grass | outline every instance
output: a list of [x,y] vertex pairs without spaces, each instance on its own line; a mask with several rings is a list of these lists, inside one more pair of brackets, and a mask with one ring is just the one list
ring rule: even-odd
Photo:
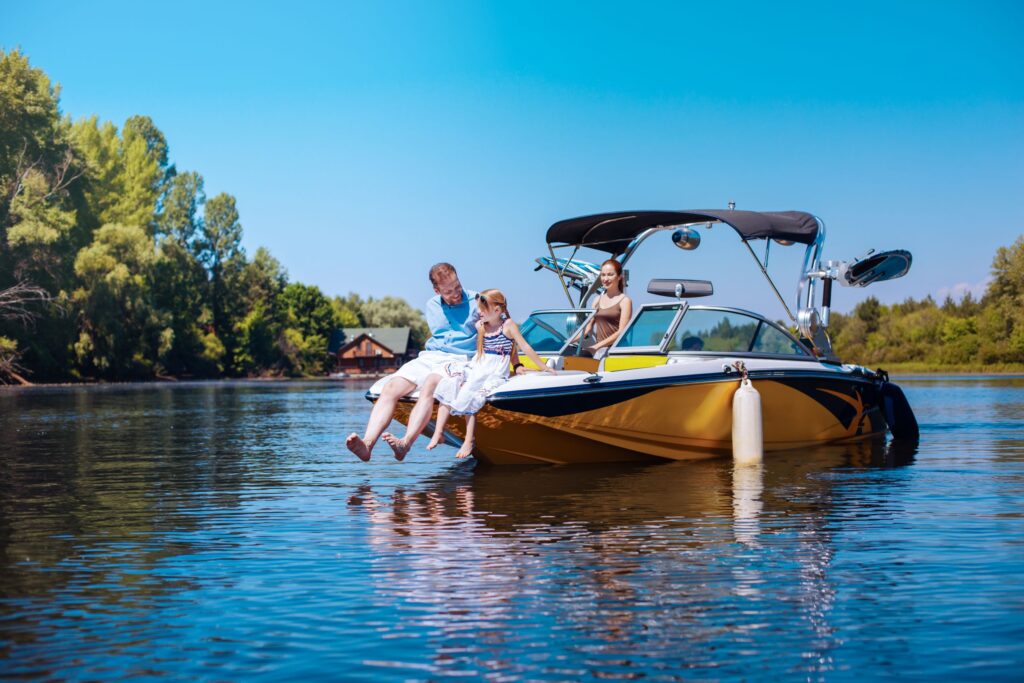
[[955,364],[945,365],[914,361],[909,362],[889,363],[882,363],[869,366],[875,368],[881,367],[891,374],[1024,374],[1024,363],[964,364]]

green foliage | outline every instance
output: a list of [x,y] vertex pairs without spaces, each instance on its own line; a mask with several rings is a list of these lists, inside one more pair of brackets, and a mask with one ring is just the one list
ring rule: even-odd
[[210,363],[204,342],[205,334],[204,324],[209,324],[210,315],[206,302],[206,272],[194,255],[174,239],[164,238],[160,244],[154,265],[152,288],[154,306],[167,314],[169,341],[163,344],[159,359],[163,370],[172,374],[207,376],[219,374],[218,363]]
[[56,89],[42,71],[31,67],[26,57],[18,51],[5,52],[0,49],[0,289],[26,279],[54,293],[64,285],[71,275],[70,261],[73,255],[69,238],[77,217],[67,189],[79,176],[69,140],[69,127],[60,115]]
[[352,294],[345,298],[337,296],[331,299],[331,304],[334,310],[338,326],[344,328],[354,328],[363,326],[363,322],[359,315],[359,304],[353,305],[349,303],[353,296],[357,300],[359,299],[358,295]]
[[22,355],[18,348],[17,343],[13,340],[0,335],[0,384],[5,383],[19,371],[23,369],[19,364]]
[[283,335],[288,315],[282,296],[287,283],[287,274],[279,262],[263,247],[256,250],[253,260],[246,263],[231,281],[236,320],[233,331],[234,347],[232,365],[232,372],[241,375],[251,375],[271,372],[275,374],[285,371],[288,365],[284,351]]
[[197,239],[201,232],[201,220],[198,213],[200,207],[205,204],[204,183],[202,176],[195,172],[186,172],[175,176],[169,180],[162,210],[157,221],[159,233],[179,243],[182,247],[198,253]]
[[17,187],[22,175],[31,168],[52,180],[55,170],[65,158],[68,151],[65,128],[58,108],[58,89],[52,86],[44,71],[30,67],[27,57],[17,50],[6,52],[0,49],[0,190],[0,237],[6,237],[3,231],[7,226],[9,202],[18,194]]
[[286,286],[282,292],[280,299],[287,313],[287,326],[284,332],[284,349],[287,362],[295,374],[310,374],[329,371],[332,362],[327,353],[327,344],[331,334],[339,325],[335,310],[331,302],[317,287],[294,283]]
[[369,299],[360,306],[360,317],[366,327],[411,327],[411,341],[421,348],[429,336],[429,329],[422,313],[408,304],[404,299],[390,296],[386,296],[380,299]]
[[200,233],[196,241],[197,256],[207,269],[210,284],[209,297],[211,309],[211,324],[222,340],[227,342],[229,354],[233,349],[233,344],[230,338],[233,323],[231,314],[237,307],[232,299],[229,285],[236,281],[244,265],[244,253],[241,247],[242,230],[234,197],[223,192],[207,201]]
[[81,369],[86,375],[128,379],[152,375],[161,345],[161,334],[167,326],[165,318],[152,304],[150,286],[155,257],[150,238],[141,227],[109,224],[99,229],[92,244],[81,250],[75,260],[75,272],[81,279],[81,285],[74,293],[73,300],[79,314],[79,335],[74,347]]

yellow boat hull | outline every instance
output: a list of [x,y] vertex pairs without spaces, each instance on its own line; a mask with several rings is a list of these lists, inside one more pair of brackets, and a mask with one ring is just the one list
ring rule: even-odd
[[[676,384],[620,394],[610,387],[603,399],[586,401],[596,394],[490,402],[478,413],[475,455],[481,461],[495,465],[548,463],[561,464],[655,460],[692,460],[728,455],[732,447],[732,398],[738,383],[734,380]],[[757,379],[754,383],[762,402],[764,449],[768,452],[859,440],[884,435],[886,428],[872,384],[834,378]],[[446,430],[460,441],[465,435],[463,419],[451,417]],[[395,417],[406,424],[412,403],[402,402]]]

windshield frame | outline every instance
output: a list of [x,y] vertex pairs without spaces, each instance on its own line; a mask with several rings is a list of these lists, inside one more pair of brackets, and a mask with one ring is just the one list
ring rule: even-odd
[[[642,305],[634,315],[626,329],[633,325],[645,309],[679,307],[659,345],[621,347],[622,334],[609,350],[609,355],[665,355],[669,357],[714,356],[773,358],[792,360],[818,360],[808,348],[790,332],[778,324],[752,311],[740,308],[720,306],[690,305],[686,300],[672,303],[657,302]],[[691,351],[677,350],[668,351],[667,347],[686,313],[691,310],[705,310],[736,314],[748,317],[759,323],[751,339],[751,345],[760,337],[762,326],[768,326],[781,333],[794,344],[799,353],[789,353],[785,354],[750,351],[721,351],[695,350]]]

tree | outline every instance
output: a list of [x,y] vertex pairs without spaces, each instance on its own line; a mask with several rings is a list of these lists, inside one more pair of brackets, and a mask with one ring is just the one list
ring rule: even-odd
[[412,340],[417,345],[422,347],[429,335],[429,329],[421,312],[408,304],[404,299],[390,296],[386,296],[380,299],[371,298],[362,304],[360,311],[364,324],[368,327],[410,327]]
[[150,285],[155,255],[152,241],[142,227],[108,224],[99,229],[92,244],[82,250],[75,260],[75,271],[81,279],[81,285],[73,295],[79,314],[79,337],[74,346],[81,371],[87,374],[119,379],[151,376],[155,367],[155,360],[166,353],[166,347],[171,341],[164,332],[168,325],[151,304]]
[[163,190],[164,170],[161,166],[161,156],[166,163],[166,144],[149,139],[145,134],[162,136],[147,119],[143,119],[150,124],[148,128],[137,123],[142,117],[134,117],[128,121],[137,121],[135,126],[124,125],[119,150],[119,193],[106,220],[126,224],[144,226],[152,232],[154,228],[153,221],[157,210],[158,200]]
[[[51,300],[49,293],[44,289],[23,281],[0,291],[0,321],[13,322],[29,328],[40,314],[34,305]],[[5,383],[8,377],[23,384],[27,382],[18,373],[26,371],[19,363],[22,355],[15,340],[0,336],[0,383]]]
[[203,177],[195,172],[186,172],[174,176],[168,183],[167,192],[162,205],[162,210],[157,220],[158,234],[174,240],[193,253],[197,253],[200,247],[196,242],[202,233],[202,222],[198,211],[206,202]]
[[[47,299],[63,300],[74,279],[72,263],[78,245],[75,238],[76,213],[71,196],[83,171],[70,145],[69,124],[60,116],[58,90],[42,70],[31,67],[27,57],[17,50],[6,52],[0,48],[0,289],[25,286],[45,290]],[[38,376],[66,372],[68,347],[72,332],[70,321],[63,317],[63,308],[55,303],[42,302],[35,312],[40,314],[31,327],[0,319],[0,336],[6,336],[3,354],[8,363],[23,363]]]
[[135,115],[128,118],[123,127],[123,133],[126,138],[135,137],[143,139],[146,145],[146,155],[153,160],[164,174],[160,180],[160,185],[164,185],[172,179],[176,173],[174,166],[169,164],[169,150],[165,136],[155,125],[150,117],[146,116]]
[[287,311],[280,297],[287,284],[287,275],[280,263],[265,248],[261,247],[256,250],[251,262],[246,263],[233,289],[237,291],[243,312],[234,329],[236,346],[233,361],[233,371],[239,375],[256,374],[268,370],[276,372],[283,369],[284,357],[281,341],[287,318]]
[[154,306],[165,314],[168,322],[167,332],[170,336],[166,351],[159,359],[163,370],[175,374],[195,374],[205,376],[216,375],[223,370],[223,354],[211,354],[204,326],[208,324],[210,319],[209,308],[205,305],[206,291],[206,272],[202,265],[189,250],[173,238],[166,237],[161,240],[154,266],[152,288]]
[[992,271],[993,279],[986,290],[986,298],[999,303],[1020,304],[1024,293],[1024,235],[1020,235],[1010,247],[998,247],[992,263]]
[[[211,324],[211,311],[206,302],[208,291],[207,273],[197,254],[202,224],[198,211],[205,201],[202,176],[193,171],[172,176],[168,183],[161,210],[155,221],[159,244],[153,287],[155,305],[169,315],[172,341],[166,357],[160,358],[165,370],[175,374],[216,375],[224,369],[223,344],[214,344],[206,328]],[[158,140],[153,148],[160,150]]]
[[226,270],[244,265],[244,254],[241,248],[242,229],[234,197],[225,193],[221,193],[207,201],[201,235],[198,240],[197,250],[200,261],[205,265],[209,275],[210,289],[210,299],[213,329],[223,341],[225,332],[230,330],[227,319],[226,282]]
[[1024,362],[1024,235],[1020,235],[1010,247],[1000,247],[995,254],[992,265],[992,278],[983,301],[999,313],[989,318],[991,327],[998,326],[1001,318],[1004,324],[1005,335],[1003,340],[997,341],[990,352],[1004,362]]
[[295,373],[304,374],[324,372],[329,369],[329,358],[327,352],[328,341],[332,332],[337,328],[338,323],[332,302],[324,296],[319,288],[298,283],[293,283],[285,287],[281,295],[280,299],[287,312],[287,326],[284,332],[284,351]]
[[79,215],[90,232],[102,225],[110,222],[115,212],[115,205],[122,190],[121,186],[119,149],[120,141],[116,127],[110,122],[100,124],[97,116],[77,121],[71,128],[70,135],[77,155],[85,166],[85,174],[83,178]]
[[0,49],[0,193],[0,243],[5,243],[11,204],[21,190],[20,184],[27,173],[34,172],[45,178],[52,193],[59,193],[74,176],[67,173],[71,165],[65,125],[61,118],[58,103],[58,89],[52,85],[43,70],[31,68],[27,57],[17,50],[6,52]]
[[[338,326],[344,328],[355,328],[363,325],[358,313],[358,308],[352,308],[347,302],[346,298],[336,296],[331,299],[331,304],[334,310]],[[359,296],[350,293],[349,297],[355,296]]]
[[279,261],[264,247],[258,247],[251,262],[247,263],[242,274],[242,285],[245,302],[249,308],[259,302],[267,306],[274,304],[287,284],[287,273]]

